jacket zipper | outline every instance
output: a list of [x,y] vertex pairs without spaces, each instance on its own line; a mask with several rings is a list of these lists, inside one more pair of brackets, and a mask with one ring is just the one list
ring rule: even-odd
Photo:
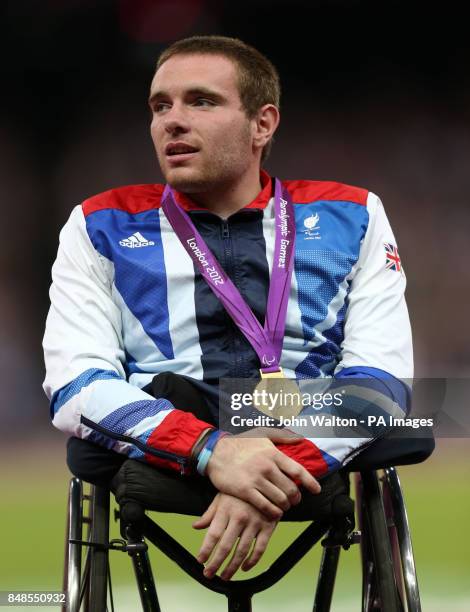
[[[222,235],[224,250],[224,257],[228,276],[232,278],[235,285],[235,271],[233,259],[230,230],[228,220],[222,220]],[[240,368],[243,374],[244,371],[242,358],[238,357],[239,350],[239,340],[237,335],[234,335],[231,331],[232,340],[235,347],[235,359],[234,359],[237,375],[240,375]]]
[[229,239],[230,237],[228,221],[227,220],[223,220],[222,229],[222,237],[224,241]]
[[167,451],[155,449],[149,447],[137,440],[128,436],[117,434],[97,424],[85,417],[81,415],[81,422],[88,427],[101,433],[112,439],[113,439],[129,443],[135,446],[145,453],[150,454],[156,457],[169,460],[177,463],[180,467],[180,474],[184,475],[186,471],[186,467],[189,461],[189,459]]

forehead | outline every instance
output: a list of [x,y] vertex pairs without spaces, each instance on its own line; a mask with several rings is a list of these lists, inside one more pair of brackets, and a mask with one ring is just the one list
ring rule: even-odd
[[151,95],[160,92],[174,94],[199,87],[213,89],[227,95],[238,95],[238,78],[236,66],[233,61],[222,55],[204,54],[191,54],[186,55],[176,55],[171,57],[158,69],[152,81],[150,91]]

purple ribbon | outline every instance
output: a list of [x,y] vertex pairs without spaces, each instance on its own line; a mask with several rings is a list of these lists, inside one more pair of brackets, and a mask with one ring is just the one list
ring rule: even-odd
[[282,188],[280,180],[275,178],[275,194],[274,198],[275,218],[275,236],[274,257],[269,289],[264,327],[262,327],[236,287],[220,265],[193,224],[188,214],[177,204],[171,187],[166,184],[162,199],[162,208],[174,231],[206,281],[225,309],[256,351],[260,360],[262,373],[278,372],[285,329],[285,322],[293,268],[295,232],[294,210],[288,191]]

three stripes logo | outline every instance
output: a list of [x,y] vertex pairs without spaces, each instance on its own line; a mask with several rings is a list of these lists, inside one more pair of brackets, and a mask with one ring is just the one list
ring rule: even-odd
[[140,232],[135,232],[134,234],[127,238],[119,241],[119,244],[124,247],[132,248],[138,248],[155,245],[155,241],[150,241],[143,237]]

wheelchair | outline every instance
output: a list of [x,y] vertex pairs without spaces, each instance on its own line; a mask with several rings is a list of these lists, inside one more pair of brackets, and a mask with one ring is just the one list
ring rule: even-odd
[[[66,534],[63,590],[66,594],[66,612],[105,612],[114,610],[109,554],[114,551],[124,551],[131,557],[143,612],[157,612],[161,610],[148,554],[149,541],[200,584],[226,597],[229,612],[251,612],[253,595],[267,589],[280,580],[320,539],[323,550],[312,608],[314,612],[330,611],[341,548],[347,550],[353,545],[360,544],[362,571],[362,612],[420,612],[421,606],[408,520],[396,466],[422,462],[435,450],[432,434],[418,438],[411,429],[407,438],[391,434],[375,442],[346,465],[336,478],[342,478],[343,488],[322,486],[323,506],[313,514],[307,503],[303,511],[293,507],[294,517],[286,520],[300,520],[311,522],[267,569],[251,579],[224,581],[217,577],[207,579],[195,557],[145,513],[152,510],[201,516],[211,499],[200,493],[201,480],[193,482],[163,473],[136,461],[119,458],[121,466],[116,472],[116,453],[72,437],[68,444],[68,465],[75,476],[70,480]],[[110,496],[113,492],[119,505],[116,517],[120,522],[121,539],[109,541]],[[147,504],[137,483],[143,476],[145,487],[157,492],[158,503]],[[356,508],[349,494],[350,477],[354,481]],[[355,516],[359,526],[355,531]]]

